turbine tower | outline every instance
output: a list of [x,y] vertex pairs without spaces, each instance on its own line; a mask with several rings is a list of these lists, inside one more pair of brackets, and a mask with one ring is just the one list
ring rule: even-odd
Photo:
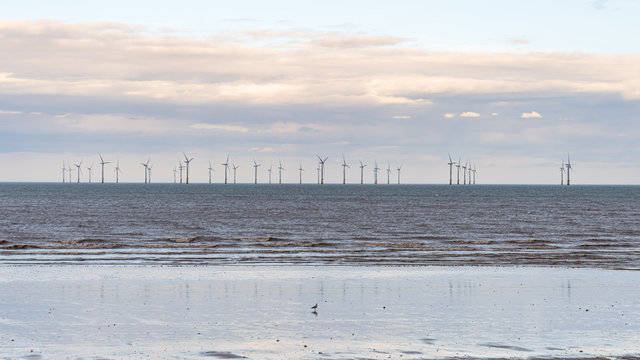
[[398,180],[398,184],[400,184],[400,174],[402,166],[401,164],[397,169]]
[[570,162],[570,157],[568,154],[568,161],[566,165],[567,177],[567,185],[570,185],[570,172],[572,168],[572,166]]
[[317,184],[320,184],[320,164],[319,162],[316,171],[317,169]]
[[374,184],[377,184],[378,182],[378,171],[380,170],[382,170],[378,167],[377,162],[376,160],[374,163],[374,170],[373,168],[374,174]]
[[68,170],[69,179],[69,183],[73,182],[72,181],[72,173],[73,169],[70,164],[69,166],[68,164],[68,168],[67,172]]
[[233,174],[233,183],[236,184],[236,169],[240,167],[233,164],[232,164]]
[[449,159],[449,163],[448,163],[450,170],[450,180],[449,185],[452,185],[452,171],[453,165],[454,165],[457,163],[452,161],[450,154],[448,154]]
[[118,160],[116,166],[114,170],[116,174],[116,183],[119,183],[119,173],[121,173],[121,171],[119,167],[119,162]]
[[391,172],[390,163],[388,163],[388,168],[386,169],[387,171],[387,184],[390,184],[390,174]]
[[209,178],[209,184],[213,183],[212,182],[212,171],[214,171],[214,169],[212,167],[211,162],[209,162],[208,172]]
[[254,164],[254,184],[257,184],[257,171],[258,167],[262,165],[263,164],[257,164],[255,160],[255,159],[253,160]]
[[269,177],[268,183],[271,184],[272,182],[272,164],[270,164],[270,168],[268,170],[268,179]]
[[145,178],[144,182],[145,184],[148,183],[148,168],[150,159],[148,159],[146,163],[141,163],[145,170]]
[[183,182],[183,172],[184,166],[179,158],[179,165],[178,167],[180,175],[179,180],[180,178],[180,184],[184,183]]
[[329,157],[325,157],[324,160],[317,155],[318,158],[320,162],[320,184],[323,184],[324,182],[324,169],[325,163],[328,158]]
[[183,151],[184,159],[185,157],[186,169],[186,184],[189,184],[189,165],[190,163],[194,158],[189,159],[185,153]]
[[347,164],[343,153],[343,162],[341,166],[343,167],[343,184],[346,184],[346,168],[349,168],[349,164],[348,166]]
[[149,165],[147,169],[148,173],[148,182],[150,185],[151,181],[151,172],[153,165]]
[[476,168],[476,164],[474,162],[473,169],[473,183],[475,186],[476,182],[476,172],[477,172]]
[[61,182],[65,183],[66,179],[65,180],[65,175],[67,171],[67,169],[66,169],[64,161],[63,162],[62,173],[63,177],[63,181]]
[[300,166],[298,170],[299,170],[299,184],[302,184],[302,172],[305,170],[302,168],[302,164],[300,162]]
[[99,153],[101,168],[101,183],[104,183],[104,166],[105,164],[109,164],[111,162],[105,162],[102,157],[100,153]]
[[87,166],[88,174],[88,182],[91,183],[91,179],[93,163],[88,167]]
[[73,164],[76,166],[77,170],[77,183],[81,183],[80,182],[81,169],[82,159],[79,164]]
[[468,164],[468,160],[465,164],[465,165],[462,166],[463,170],[463,185],[466,185],[466,177]]
[[282,182],[281,179],[282,181],[282,171],[285,170],[282,166],[282,164],[280,160],[279,161],[279,168],[278,166],[279,174],[279,184],[283,183]]
[[560,168],[561,178],[561,185],[564,185],[564,181],[563,177],[565,170],[565,165],[563,160]]
[[228,154],[225,162],[226,163],[220,164],[224,166],[225,172],[224,180],[224,184],[227,184],[227,173],[229,166],[229,156]]
[[461,160],[459,157],[459,160],[455,166],[457,167],[457,185],[459,185],[460,172],[461,164]]
[[363,179],[364,167],[366,167],[366,165],[361,162],[363,161],[360,161],[361,178],[361,184],[363,184]]
[[173,176],[174,182],[172,183],[176,184],[177,182],[177,173],[178,171],[176,167],[174,166],[173,172]]

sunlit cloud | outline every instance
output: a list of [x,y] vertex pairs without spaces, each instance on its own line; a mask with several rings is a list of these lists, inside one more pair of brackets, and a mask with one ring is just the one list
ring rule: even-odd
[[190,125],[191,128],[199,130],[217,130],[233,132],[247,132],[250,130],[245,127],[233,125],[218,124],[200,123]]
[[445,113],[444,116],[446,118],[454,118],[456,115],[452,113]]
[[531,111],[533,112],[525,112],[521,114],[521,118],[542,118],[542,114],[541,116],[538,112],[534,111]]
[[475,112],[471,112],[467,111],[469,112],[464,112],[460,114],[460,117],[465,117],[472,118],[479,117],[480,115],[480,114]]

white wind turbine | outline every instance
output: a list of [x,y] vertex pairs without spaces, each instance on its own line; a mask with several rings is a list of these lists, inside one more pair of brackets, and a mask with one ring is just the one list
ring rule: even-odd
[[560,168],[561,178],[561,185],[564,185],[564,181],[563,176],[565,171],[565,167],[564,160],[563,160]]
[[262,165],[263,164],[260,164],[256,163],[255,159],[253,160],[254,164],[254,184],[257,184],[257,171],[258,167]]
[[220,164],[224,166],[225,172],[224,180],[224,184],[227,184],[227,174],[229,166],[229,156],[228,154],[225,162],[226,163]]
[[476,172],[477,172],[476,168],[476,164],[474,163],[472,171],[473,171],[473,183],[475,186],[476,182]]
[[185,157],[186,171],[186,184],[189,184],[189,165],[190,163],[194,158],[189,159],[185,153],[183,151],[184,159]]
[[62,179],[63,181],[61,182],[65,183],[66,179],[65,177],[67,170],[65,166],[64,160],[63,162],[62,173],[63,177]]
[[466,183],[466,177],[467,171],[468,161],[465,163],[466,164],[462,166],[463,170],[463,177],[464,175],[463,181],[463,185],[467,184]]
[[459,185],[460,172],[461,164],[461,158],[459,158],[459,160],[455,166],[457,167],[457,185]]
[[101,168],[101,183],[104,183],[104,166],[105,164],[109,164],[111,162],[105,162],[102,157],[100,153],[99,153]]
[[271,184],[272,182],[272,164],[270,164],[270,168],[266,171],[268,171],[268,180],[269,178],[268,183]]
[[151,183],[151,177],[152,169],[153,165],[151,164],[149,164],[147,169],[148,173],[148,183]]
[[184,183],[183,182],[183,174],[184,166],[179,158],[179,166],[178,166],[180,177],[179,175],[180,184]]
[[381,170],[378,166],[377,163],[377,161],[374,161],[374,170],[373,168],[374,176],[374,184],[377,184],[378,182],[378,171]]
[[343,167],[343,184],[346,184],[346,168],[349,168],[349,166],[346,162],[346,160],[343,153],[343,162],[341,166]]
[[305,170],[302,168],[302,164],[300,162],[300,166],[298,170],[299,170],[299,184],[302,184],[302,172]]
[[402,166],[401,164],[398,168],[397,166],[398,185],[399,183],[400,185],[400,174]]
[[239,166],[237,166],[234,164],[232,164],[233,174],[233,183],[236,184],[236,171],[238,167],[239,169]]
[[88,173],[88,182],[91,183],[91,179],[93,163],[91,165],[87,167]]
[[77,183],[81,183],[80,182],[81,169],[82,159],[79,164],[73,164],[76,166],[77,170]]
[[212,182],[212,173],[214,170],[212,167],[211,162],[209,162],[208,172],[209,178],[209,184],[213,183]]
[[453,165],[454,165],[457,163],[452,161],[450,154],[448,154],[449,159],[449,163],[448,163],[450,170],[450,180],[449,184],[452,185],[452,171]]
[[72,169],[71,164],[69,164],[68,167],[69,183],[73,182],[72,181],[72,177],[73,167]]
[[390,184],[390,174],[391,172],[390,163],[388,163],[388,168],[386,169],[387,173],[387,184]]
[[279,168],[278,166],[279,174],[279,184],[283,183],[282,182],[282,171],[285,170],[282,166],[282,164],[280,160],[279,161]]
[[174,166],[173,172],[173,176],[174,182],[172,183],[176,184],[177,182],[177,173],[178,171],[176,167]]
[[317,184],[320,184],[320,171],[321,171],[320,167],[320,163],[319,162],[316,171],[317,169]]
[[150,160],[149,158],[146,163],[141,163],[145,170],[145,177],[144,182],[145,184],[148,183],[148,168]]
[[114,170],[116,174],[116,183],[119,183],[119,173],[121,173],[122,172],[120,168],[119,167],[119,162],[118,160],[116,166]]
[[320,184],[323,184],[324,182],[324,169],[325,163],[328,158],[329,157],[325,157],[324,160],[317,155],[318,158],[320,163]]
[[570,185],[570,173],[572,169],[572,164],[571,166],[570,157],[568,153],[568,161],[566,165],[567,177],[567,185]]
[[363,184],[363,177],[364,171],[364,167],[368,166],[364,164],[363,164],[361,160],[360,162],[361,178],[361,184]]

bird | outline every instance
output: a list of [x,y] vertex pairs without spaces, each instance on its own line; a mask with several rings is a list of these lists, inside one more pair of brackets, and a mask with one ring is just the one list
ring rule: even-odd
[[315,305],[310,308],[315,311],[316,309],[317,311],[318,304],[316,303]]

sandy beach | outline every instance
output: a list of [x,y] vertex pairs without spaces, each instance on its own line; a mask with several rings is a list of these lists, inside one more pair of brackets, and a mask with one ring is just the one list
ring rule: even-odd
[[[467,357],[479,358],[604,357],[640,356],[640,272],[587,269],[519,267],[496,268],[486,267],[213,266],[209,267],[97,266],[2,266],[0,275],[0,358],[59,359],[69,358],[114,359],[167,358],[187,359],[234,358],[269,359],[400,359]],[[317,303],[317,313],[310,308]]]

